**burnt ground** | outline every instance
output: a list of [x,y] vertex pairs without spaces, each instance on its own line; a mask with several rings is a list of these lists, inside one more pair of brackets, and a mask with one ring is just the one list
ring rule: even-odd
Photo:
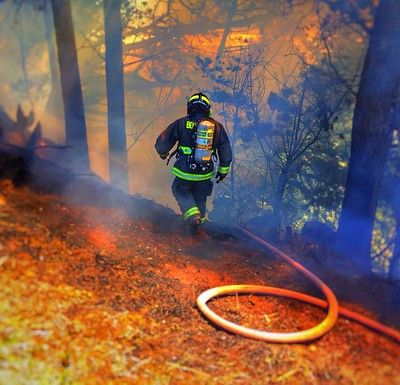
[[[284,287],[316,294],[315,289],[301,276],[279,260],[239,236],[216,228],[200,237],[190,237],[183,235],[179,217],[170,210],[144,199],[127,197],[122,194],[114,196],[107,187],[97,194],[83,183],[71,183],[61,191],[40,191],[34,185],[15,187],[8,178],[0,182],[0,384],[147,384],[151,385],[204,384],[254,384],[400,384],[400,346],[390,339],[341,317],[333,330],[318,340],[307,344],[275,344],[251,340],[219,330],[201,316],[195,305],[196,298],[202,291],[215,286],[243,283]],[[293,331],[310,327],[323,318],[323,311],[297,301],[250,295],[213,300],[210,306],[229,319],[254,328]],[[367,304],[381,304],[381,310],[390,305],[372,284],[346,286],[345,279],[330,275],[325,270],[324,277],[333,282],[342,295],[359,287],[357,296],[347,295],[347,307],[395,325],[399,313],[381,311]],[[354,299],[367,298],[365,307]]]

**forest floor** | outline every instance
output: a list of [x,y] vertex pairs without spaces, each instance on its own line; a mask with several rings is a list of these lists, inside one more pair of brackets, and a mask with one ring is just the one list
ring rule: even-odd
[[[181,228],[172,222],[133,218],[124,209],[93,204],[76,204],[62,196],[38,193],[26,186],[15,188],[9,180],[0,180],[0,385],[41,384],[92,384],[195,385],[340,384],[400,384],[400,346],[390,339],[340,317],[334,329],[318,340],[307,344],[273,344],[248,339],[219,330],[202,317],[195,305],[196,297],[207,288],[231,284],[256,284],[283,287],[313,293],[310,284],[289,267],[251,243],[233,236],[206,233],[203,237],[189,237],[181,234]],[[292,300],[250,295],[213,300],[210,307],[231,320],[253,328],[294,331],[310,327],[323,318],[323,311]],[[347,307],[375,317],[371,312],[353,303],[346,303]]]

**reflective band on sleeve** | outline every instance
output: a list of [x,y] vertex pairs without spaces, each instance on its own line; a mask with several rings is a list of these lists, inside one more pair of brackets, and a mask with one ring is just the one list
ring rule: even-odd
[[185,155],[190,155],[192,153],[192,149],[191,147],[183,146],[179,146],[179,150],[180,148]]
[[201,220],[201,224],[205,223],[208,219],[204,217],[202,217]]
[[228,174],[230,169],[230,168],[228,165],[227,167],[219,166],[218,171],[219,172],[222,174]]
[[180,170],[176,167],[172,167],[172,174],[176,176],[181,179],[192,181],[200,181],[207,180],[211,178],[213,174],[212,172],[205,174],[193,174],[184,172]]
[[184,220],[186,220],[190,217],[197,214],[200,214],[200,211],[198,207],[196,206],[194,206],[186,211],[183,215]]

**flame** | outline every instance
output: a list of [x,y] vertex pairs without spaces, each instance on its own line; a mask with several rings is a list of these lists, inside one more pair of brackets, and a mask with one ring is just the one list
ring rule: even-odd
[[128,45],[138,43],[144,40],[146,40],[150,37],[148,34],[140,33],[136,34],[136,33],[134,34],[125,36],[123,39],[123,41],[124,45]]
[[[185,46],[194,49],[204,55],[216,54],[220,45],[224,30],[222,29],[217,29],[207,34],[201,35],[185,35],[183,39]],[[261,34],[259,29],[256,27],[248,31],[240,30],[233,30],[229,33],[225,44],[225,48],[230,49],[241,47],[245,47],[258,42],[261,40]]]
[[294,48],[298,51],[308,65],[312,65],[317,63],[319,59],[320,54],[326,53],[326,48],[321,40],[321,33],[320,28],[318,23],[314,20],[315,16],[312,16],[310,23],[303,27],[303,31],[293,38],[292,40]]
[[306,40],[312,42],[314,42],[318,40],[320,36],[320,30],[318,26],[314,24],[306,28],[305,27],[305,32]]
[[[220,46],[224,30],[218,29],[205,34],[188,34],[183,36],[182,43],[182,50],[189,49],[197,51],[200,55],[207,56],[215,56]],[[225,49],[233,49],[241,47],[246,47],[261,41],[261,34],[259,28],[254,28],[250,30],[232,30],[228,35],[225,45]],[[166,72],[173,75],[176,71],[176,62],[173,58],[169,59],[164,56],[162,66],[156,67],[156,63],[151,61],[146,63],[140,73],[142,77],[148,80],[152,80],[152,74],[153,70]],[[139,67],[142,62],[142,55],[146,54],[142,49],[138,49],[128,53],[124,58],[124,71],[127,73],[135,71]],[[150,36],[143,34],[137,34],[124,37],[124,46],[146,40]]]
[[301,37],[297,36],[293,38],[293,44],[296,49],[303,57],[306,63],[310,65],[314,64],[318,61],[317,60],[315,56],[311,50],[309,49],[307,45]]

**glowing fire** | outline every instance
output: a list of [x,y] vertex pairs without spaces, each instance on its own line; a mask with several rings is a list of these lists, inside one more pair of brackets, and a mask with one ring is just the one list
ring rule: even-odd
[[[203,54],[216,54],[220,45],[224,30],[219,29],[204,35],[185,35],[183,40],[186,47],[190,47]],[[230,31],[225,44],[225,48],[230,49],[247,46],[259,42],[261,39],[261,34],[258,28],[254,28],[248,31],[238,30]]]
[[[222,40],[224,29],[217,29],[205,34],[188,34],[183,36],[182,41],[182,50],[193,50],[204,56],[216,56]],[[249,45],[260,42],[261,38],[261,34],[259,28],[254,28],[250,30],[233,30],[229,32],[225,44],[225,49],[232,50],[236,48],[249,46]],[[127,73],[131,72],[137,69],[141,62],[141,55],[145,54],[144,50],[140,48],[127,54],[124,59],[124,68]],[[124,42],[125,46],[143,41],[149,38],[149,36],[136,34],[134,35],[125,37]],[[166,65],[164,60],[162,65]]]

